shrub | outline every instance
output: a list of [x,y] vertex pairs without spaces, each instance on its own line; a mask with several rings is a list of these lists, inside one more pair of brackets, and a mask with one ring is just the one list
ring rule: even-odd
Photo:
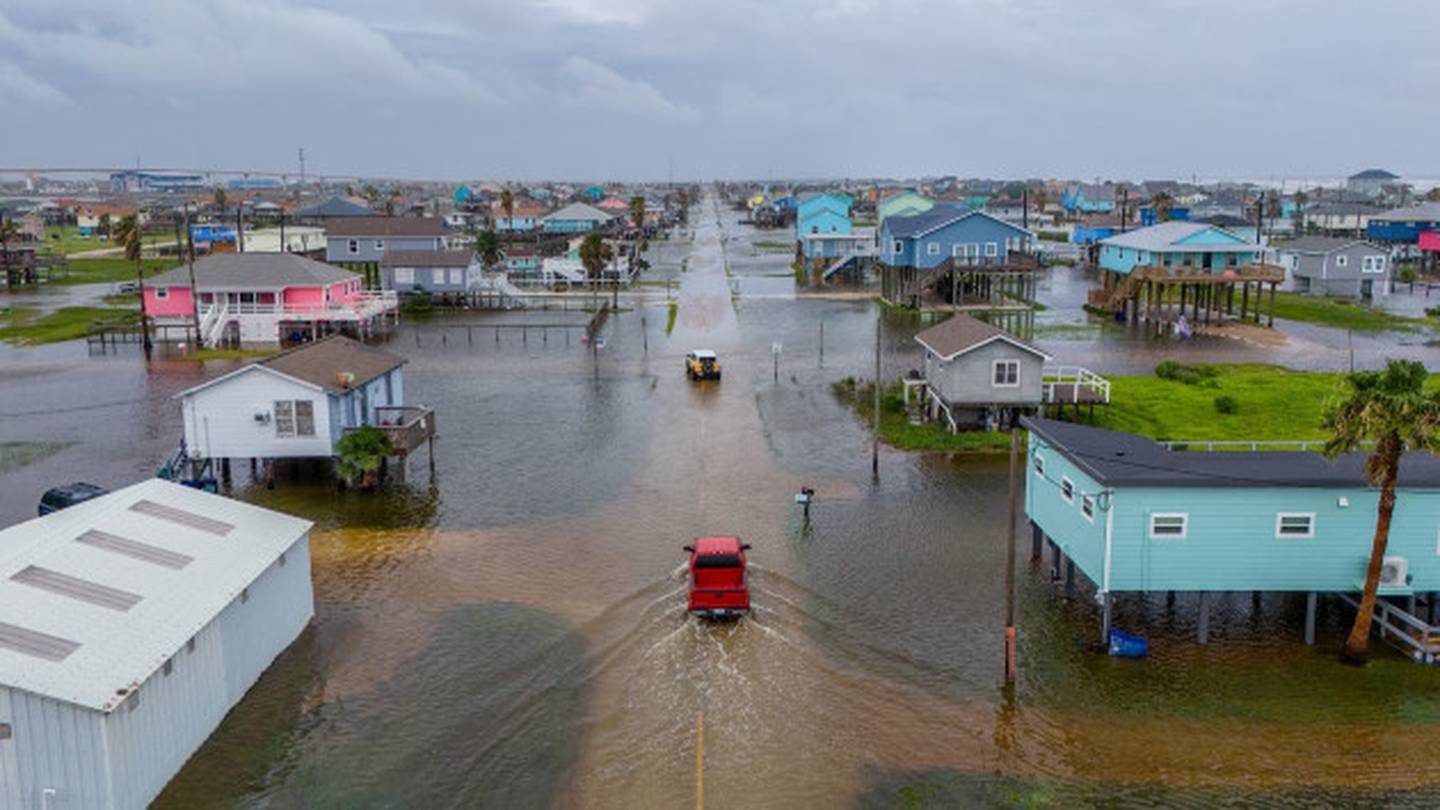
[[1435,307],[1429,307],[1424,310],[1426,316],[1432,318],[1440,318],[1440,306]]
[[433,309],[433,301],[431,295],[424,291],[418,291],[406,296],[401,310],[410,315],[421,315],[430,314]]
[[1408,264],[1401,267],[1398,274],[1399,280],[1403,283],[1414,283],[1418,278],[1418,274],[1414,266]]
[[1069,241],[1066,231],[1038,231],[1037,238],[1042,241],[1065,242]]
[[1164,379],[1180,382],[1184,384],[1212,387],[1216,385],[1214,378],[1219,374],[1214,367],[1201,365],[1188,365],[1173,361],[1163,361],[1155,366],[1155,376]]
[[1217,412],[1224,414],[1232,414],[1237,413],[1239,409],[1239,405],[1234,397],[1227,395],[1224,395],[1214,398],[1214,406]]

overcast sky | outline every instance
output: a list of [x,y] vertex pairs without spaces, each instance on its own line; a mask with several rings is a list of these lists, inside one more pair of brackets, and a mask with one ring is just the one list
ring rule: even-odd
[[150,165],[291,170],[303,145],[311,171],[420,178],[651,179],[677,178],[961,175],[1147,178],[1330,176],[1378,165],[1408,176],[1440,176],[1440,103],[1439,3],[1434,0],[897,0],[322,0],[313,3],[252,0],[5,0],[0,5],[0,166]]

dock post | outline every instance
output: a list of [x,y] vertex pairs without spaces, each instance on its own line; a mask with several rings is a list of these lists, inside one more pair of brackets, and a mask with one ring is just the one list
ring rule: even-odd
[[1065,595],[1067,599],[1073,599],[1075,594],[1075,564],[1072,558],[1067,557],[1065,568]]
[[1044,534],[1041,528],[1032,522],[1032,561],[1040,560],[1042,557],[1042,546]]
[[1197,643],[1201,645],[1208,645],[1209,637],[1209,622],[1210,616],[1209,611],[1210,593],[1205,591],[1199,592],[1199,609],[1197,635]]
[[253,456],[250,460],[250,475],[252,483],[258,480],[257,467],[257,461]]
[[1304,643],[1307,645],[1314,645],[1317,601],[1317,593],[1313,591],[1307,593],[1306,598],[1306,610],[1304,630]]
[[275,485],[275,468],[274,460],[266,458],[263,462],[265,483],[268,490],[273,490]]
[[231,489],[232,479],[232,473],[231,462],[229,458],[223,458],[221,461],[221,475],[223,486],[227,491]]
[[428,439],[428,456],[429,470],[432,481],[434,477],[435,471],[434,440],[433,431]]
[[1102,646],[1108,647],[1112,620],[1112,603],[1113,597],[1108,591],[1101,595],[1101,642]]

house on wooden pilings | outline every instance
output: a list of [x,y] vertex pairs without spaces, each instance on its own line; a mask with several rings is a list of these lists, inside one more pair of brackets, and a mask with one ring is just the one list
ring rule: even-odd
[[[1275,290],[1285,279],[1284,269],[1262,263],[1263,245],[1249,241],[1223,228],[1196,222],[1170,221],[1101,239],[1097,259],[1102,288],[1090,291],[1089,305],[1124,314],[1127,320],[1167,324],[1185,315],[1192,323],[1208,323],[1232,316],[1261,323],[1263,309],[1267,310],[1272,326]],[[1268,308],[1261,300],[1266,287],[1270,288]]]

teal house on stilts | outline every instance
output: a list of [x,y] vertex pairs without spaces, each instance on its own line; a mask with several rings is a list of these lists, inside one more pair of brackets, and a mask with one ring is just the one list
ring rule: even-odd
[[[1366,484],[1363,453],[1346,454],[1330,463],[1317,451],[1175,449],[1140,436],[1040,418],[1024,418],[1028,436],[1025,511],[1033,530],[1033,555],[1040,558],[1048,545],[1068,593],[1074,593],[1076,572],[1092,583],[1100,610],[1102,639],[1109,637],[1113,600],[1126,594],[1189,593],[1198,596],[1197,641],[1208,643],[1210,605],[1218,595],[1235,592],[1304,594],[1306,603],[1304,639],[1313,644],[1317,602],[1325,595],[1353,604],[1362,589],[1376,522],[1379,490]],[[1376,614],[1378,632],[1413,657],[1431,664],[1440,658],[1440,626],[1433,626],[1440,592],[1440,457],[1414,452],[1403,457]]]

